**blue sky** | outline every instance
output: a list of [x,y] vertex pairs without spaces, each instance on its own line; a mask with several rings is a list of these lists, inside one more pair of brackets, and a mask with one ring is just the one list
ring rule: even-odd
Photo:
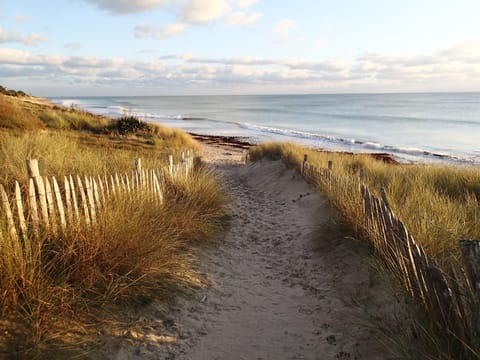
[[284,93],[400,92],[409,91],[475,91],[480,89],[480,2],[476,0],[438,1],[424,0],[348,0],[326,1],[316,0],[138,0],[8,0],[0,2],[0,84],[43,96],[76,95],[143,95]]

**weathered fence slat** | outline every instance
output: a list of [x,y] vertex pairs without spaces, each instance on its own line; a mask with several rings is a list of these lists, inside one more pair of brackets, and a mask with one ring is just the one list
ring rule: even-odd
[[96,216],[95,203],[92,186],[91,180],[92,179],[85,176],[84,180],[85,182],[85,189],[87,197],[89,211],[91,219],[91,222],[94,224],[96,221]]
[[40,205],[40,208],[44,225],[48,228],[49,226],[48,215],[48,211],[46,193],[45,186],[44,182],[41,176],[38,176],[33,178],[36,186],[36,190],[38,197]]
[[36,196],[36,191],[34,181],[31,177],[29,180],[29,202],[30,216],[34,234],[38,239],[39,235],[39,220]]
[[91,179],[93,191],[94,198],[97,210],[98,209],[102,206],[100,197],[99,192],[99,190],[96,179],[93,176]]
[[104,183],[104,191],[105,189],[104,196],[104,203],[105,203],[107,198],[111,196],[111,192],[109,187],[108,176],[106,175],[105,174],[103,179]]
[[110,191],[110,195],[115,195],[116,193],[116,183],[113,175],[110,175],[110,185],[111,183]]
[[173,155],[169,155],[168,160],[169,164],[168,166],[170,177],[173,178],[174,176],[174,170]]
[[91,225],[89,210],[87,202],[87,197],[85,193],[83,185],[80,176],[77,176],[77,184],[80,195],[82,205],[84,214],[84,218],[87,225]]
[[15,202],[17,210],[17,214],[20,228],[24,242],[26,242],[28,238],[28,235],[26,221],[24,213],[24,208],[22,198],[21,190],[18,181],[15,181]]
[[62,228],[63,231],[65,231],[67,226],[66,221],[65,212],[59,186],[55,177],[52,177],[53,188],[54,190],[56,201],[58,211],[60,219],[60,224]]
[[77,224],[78,225],[79,225],[81,221],[79,203],[77,193],[74,181],[73,182],[73,178],[70,174],[69,178],[70,184],[70,189],[72,198],[73,212],[75,215],[75,220]]
[[103,207],[106,203],[106,197],[108,197],[108,188],[105,187],[102,179],[99,175],[98,178],[97,178],[100,196],[100,202]]
[[70,187],[70,183],[67,177],[68,176],[64,176],[64,180],[65,200],[65,211],[67,219],[68,224],[72,225],[74,221],[74,217],[73,213],[71,195]]
[[15,225],[13,218],[13,216],[8,198],[8,197],[3,186],[3,185],[0,184],[0,199],[1,199],[7,224],[7,230],[9,234],[13,241],[17,241],[18,243],[18,237]]
[[473,240],[469,240],[461,239],[459,243],[460,248],[465,266],[467,278],[471,289],[480,299],[480,241]]
[[53,233],[57,233],[57,227],[55,213],[55,206],[53,197],[52,193],[52,189],[49,181],[48,178],[45,178],[45,185],[46,195],[48,207],[48,220],[47,220],[50,224],[52,228]]

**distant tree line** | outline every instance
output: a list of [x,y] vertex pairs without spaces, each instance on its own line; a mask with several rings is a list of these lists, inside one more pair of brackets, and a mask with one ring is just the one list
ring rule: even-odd
[[3,94],[9,96],[13,96],[17,97],[21,96],[25,96],[29,95],[20,90],[21,91],[19,91],[8,89],[0,85],[0,94]]

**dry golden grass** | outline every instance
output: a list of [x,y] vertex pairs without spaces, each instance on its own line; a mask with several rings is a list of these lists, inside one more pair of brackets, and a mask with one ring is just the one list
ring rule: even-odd
[[[257,159],[262,157],[283,159],[293,166],[299,166],[303,160],[303,155],[307,153],[309,164],[326,168],[329,160],[333,161],[333,172],[341,175],[358,176],[360,167],[365,169],[365,181],[368,187],[379,194],[381,187],[385,187],[392,209],[406,225],[416,240],[425,248],[429,255],[440,263],[454,259],[459,256],[458,240],[462,238],[471,239],[480,239],[480,212],[478,200],[480,196],[480,169],[476,167],[460,167],[444,165],[399,165],[386,164],[367,155],[352,155],[339,153],[319,152],[294,144],[271,143],[250,149],[250,159]],[[351,224],[361,228],[361,206],[360,197],[352,193],[335,192],[329,194]]]
[[40,121],[32,110],[27,107],[22,106],[22,102],[5,95],[0,94],[0,128],[23,130],[40,130],[44,128],[44,124]]
[[25,164],[25,159],[38,159],[44,176],[55,176],[59,179],[65,175],[74,174],[87,175],[131,171],[134,158],[142,158],[144,167],[151,168],[160,164],[165,164],[168,159],[168,155],[173,154],[176,161],[180,158],[182,152],[188,149],[196,151],[200,148],[187,134],[181,133],[165,128],[164,138],[158,138],[155,145],[146,144],[143,138],[138,138],[134,136],[117,136],[95,135],[72,131],[50,131],[21,133],[17,134],[0,129],[0,183],[11,187],[15,179],[26,185],[27,175]]
[[[167,179],[164,205],[144,197],[133,200],[118,195],[98,215],[97,225],[91,228],[80,226],[71,228],[64,234],[45,231],[39,240],[32,238],[20,243],[5,236],[0,253],[0,324],[5,335],[0,342],[0,356],[19,358],[44,358],[54,349],[65,347],[75,352],[75,344],[69,343],[65,334],[73,332],[81,333],[80,342],[89,337],[96,321],[103,321],[109,317],[111,305],[123,309],[142,303],[149,299],[169,299],[179,291],[192,286],[196,247],[211,240],[224,224],[225,208],[225,195],[215,176],[198,165],[193,177],[176,181]],[[93,124],[101,124],[95,116],[89,126],[74,121],[72,116],[86,118],[91,116],[81,113],[72,115],[69,110],[60,109],[61,121],[69,121],[67,127],[58,122],[55,126],[66,130],[48,128],[40,132],[30,132],[27,127],[16,126],[17,132],[0,128],[0,182],[11,191],[14,180],[19,180],[25,189],[27,182],[25,159],[38,158],[42,175],[60,177],[70,174],[93,175],[132,172],[135,158],[142,158],[143,168],[158,168],[165,165],[169,154],[173,154],[177,162],[180,158],[180,152],[189,149],[198,150],[198,145],[187,135],[180,131],[152,125],[147,134],[94,134]],[[5,117],[16,119],[19,113],[4,112]],[[45,107],[27,104],[37,111],[45,111]],[[0,222],[1,233],[5,235],[6,224]],[[55,113],[49,113],[51,122]],[[73,127],[85,131],[72,131]]]
[[[365,229],[363,210],[363,202],[359,187],[359,171],[362,167],[365,171],[365,182],[369,188],[378,194],[381,188],[385,188],[389,202],[394,211],[405,224],[415,239],[425,250],[428,256],[447,274],[451,265],[462,273],[458,240],[463,238],[480,240],[480,211],[479,200],[480,169],[476,167],[462,167],[439,165],[399,165],[386,164],[367,155],[354,155],[338,153],[318,152],[295,144],[269,143],[250,149],[250,159],[255,160],[263,158],[282,159],[288,164],[301,170],[304,154],[308,154],[308,161],[311,165],[326,168],[329,161],[333,161],[333,173],[342,176],[346,180],[347,186],[338,188],[320,185],[320,189],[328,196],[359,237],[366,237],[370,235]],[[467,327],[452,333],[438,325],[439,309],[420,311],[416,303],[410,310],[412,329],[407,332],[413,331],[416,345],[412,347],[412,338],[406,335],[397,345],[407,358],[448,359],[480,359],[480,348],[476,338],[465,334]],[[402,276],[403,267],[396,266],[398,259],[386,254],[378,253],[389,269],[394,269],[392,275],[399,280]],[[476,294],[470,294],[467,286],[461,296],[472,297],[473,305]],[[463,284],[457,284],[463,289]]]

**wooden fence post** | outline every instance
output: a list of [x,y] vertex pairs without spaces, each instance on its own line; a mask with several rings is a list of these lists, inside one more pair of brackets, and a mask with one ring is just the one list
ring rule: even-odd
[[89,210],[87,197],[85,193],[84,189],[80,176],[77,175],[77,183],[80,195],[82,207],[83,207],[83,211],[86,224],[89,226],[91,225]]
[[40,175],[38,161],[37,159],[29,159],[31,160],[26,160],[26,164],[29,177],[33,179],[36,187],[36,191],[39,199],[40,205],[40,209],[42,214],[42,218],[47,229],[50,225],[49,221],[48,210],[46,194],[45,185],[43,180]]
[[7,230],[11,237],[13,241],[18,241],[18,237],[10,205],[7,195],[4,189],[3,185],[0,184],[0,196],[7,222]]
[[137,189],[143,188],[144,179],[142,177],[142,167],[141,158],[137,158],[136,160],[135,158],[135,178]]
[[26,222],[24,214],[24,211],[22,199],[20,187],[18,181],[15,181],[15,196],[17,211],[19,222],[20,227],[22,234],[23,239],[26,243],[28,236]]
[[73,210],[72,215],[75,215],[75,217],[77,225],[79,225],[81,220],[80,216],[79,203],[75,186],[73,178],[70,174],[69,176],[70,188],[70,192],[72,199]]
[[172,178],[173,178],[174,174],[174,168],[173,159],[173,155],[169,155],[168,160],[169,158],[169,173]]
[[66,227],[66,221],[65,212],[61,195],[59,186],[57,181],[55,177],[52,177],[53,189],[55,196],[56,201],[60,219],[60,224],[62,228],[62,229],[65,233]]
[[36,193],[34,181],[31,177],[29,180],[29,199],[30,217],[32,222],[33,230],[35,237],[39,238],[39,221],[37,204],[36,197]]
[[365,181],[365,172],[364,168],[360,168],[359,174],[360,178],[360,184],[363,185],[364,185]]
[[304,154],[304,157],[302,165],[301,173],[304,177],[305,175],[305,168],[308,161],[308,155],[306,154]]
[[390,209],[390,204],[389,204],[385,188],[383,187],[381,187],[381,196],[383,201],[387,207],[388,208]]
[[328,172],[327,170],[328,176],[329,181],[328,183],[331,190],[334,184],[333,183],[333,181],[334,179],[332,175],[333,163],[333,161],[332,160],[328,160],[327,166]]
[[57,226],[55,216],[55,207],[53,197],[52,188],[48,179],[49,178],[45,178],[45,183],[46,195],[49,213],[49,219],[52,230],[55,235],[57,232]]
[[480,241],[474,240],[470,240],[460,239],[459,244],[466,270],[467,276],[473,291],[480,297]]

